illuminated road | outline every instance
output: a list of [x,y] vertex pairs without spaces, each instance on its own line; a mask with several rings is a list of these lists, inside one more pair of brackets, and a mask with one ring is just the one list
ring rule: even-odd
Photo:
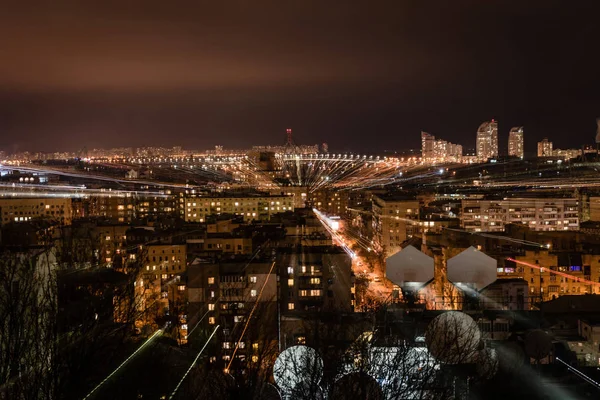
[[358,253],[354,252],[351,248],[353,243],[352,239],[344,235],[343,222],[337,219],[331,219],[324,214],[314,208],[313,211],[326,230],[331,234],[333,242],[343,248],[346,253],[352,258],[352,268],[355,276],[368,275],[369,282],[365,296],[367,300],[378,303],[385,302],[389,297],[392,290],[391,286],[383,276],[383,269],[379,266],[374,268],[373,272],[368,271],[368,261]]

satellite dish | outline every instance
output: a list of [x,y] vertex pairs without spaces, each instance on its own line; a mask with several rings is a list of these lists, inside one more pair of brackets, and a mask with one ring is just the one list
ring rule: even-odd
[[289,395],[301,384],[307,383],[305,387],[312,388],[317,386],[321,379],[323,374],[323,362],[315,349],[305,346],[300,345],[291,347],[282,352],[277,358],[273,367],[273,376],[276,384],[285,395]]
[[334,400],[384,400],[384,395],[381,387],[375,379],[363,372],[356,372],[345,375],[334,383],[331,399]]
[[439,315],[431,321],[426,331],[425,340],[430,353],[438,360],[450,364],[461,364],[475,362],[477,353],[481,340],[481,333],[475,321],[468,315],[461,312],[454,311],[450,311]]
[[543,330],[538,329],[530,332],[526,335],[525,340],[525,352],[529,357],[534,359],[538,361],[544,358],[549,355],[552,348],[552,340],[550,336]]
[[482,378],[486,379],[490,379],[495,376],[498,371],[499,367],[499,359],[498,354],[496,350],[492,348],[484,348],[483,350],[479,351],[477,357],[476,370],[478,375]]

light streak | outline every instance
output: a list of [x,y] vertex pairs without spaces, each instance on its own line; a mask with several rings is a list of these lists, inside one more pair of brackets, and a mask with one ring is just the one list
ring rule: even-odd
[[220,326],[221,325],[217,325],[210,336],[207,340],[202,348],[186,372],[173,391],[169,397],[169,400],[173,399],[179,388],[186,378],[198,360],[200,356],[207,346],[208,344],[215,334]]
[[265,287],[276,263],[275,261],[274,261],[267,275],[252,309],[248,317],[245,325],[241,335],[239,339],[236,343],[236,346],[233,352],[230,360],[226,369],[226,371],[229,371],[232,363],[235,357],[235,355],[250,323],[252,316],[258,305],[260,299],[263,293]]
[[535,268],[542,271],[542,272],[547,271],[552,274],[560,275],[560,276],[579,282],[585,283],[591,285],[600,287],[600,282],[596,282],[584,279],[573,275],[567,274],[563,272],[553,270],[549,268],[529,263],[523,261],[519,261],[512,258],[507,258],[507,260],[514,262],[518,264],[527,266],[531,268]]
[[557,360],[567,367],[570,371],[574,373],[580,377],[597,388],[600,389],[600,383],[597,382],[593,379],[587,375],[586,375],[577,369],[571,366],[559,358],[557,356],[556,359]]
[[346,244],[342,236],[333,229],[330,224],[330,221],[325,215],[315,208],[313,208],[313,211],[319,220],[325,228],[332,236],[338,243],[341,248],[352,258],[356,258],[356,253],[349,248]]
[[125,365],[142,350],[149,344],[162,334],[164,331],[163,329],[159,329],[149,338],[133,353],[124,361],[111,373],[91,391],[88,395],[83,398],[83,400],[86,400],[112,377]]

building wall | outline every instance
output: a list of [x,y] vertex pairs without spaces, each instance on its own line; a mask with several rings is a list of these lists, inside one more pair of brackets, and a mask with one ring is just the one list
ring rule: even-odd
[[112,264],[114,256],[117,254],[127,257],[126,233],[129,228],[129,225],[112,225],[110,226],[97,226],[91,229],[92,239],[97,240],[100,244],[98,259],[102,263]]
[[540,142],[538,142],[537,147],[537,156],[540,157],[551,157],[553,154],[553,143],[545,139]]
[[152,245],[144,246],[144,251],[146,252],[143,264],[145,271],[148,272],[160,275],[167,274],[177,274],[185,271],[187,266],[186,263],[186,245]]
[[354,306],[352,294],[353,281],[351,275],[351,259],[346,253],[339,251],[328,252],[327,249],[340,249],[335,247],[323,246],[315,247],[302,247],[303,252],[289,251],[279,251],[277,261],[280,273],[281,297],[280,301],[283,312],[287,314],[313,310],[322,311],[351,312]]
[[186,222],[205,222],[207,216],[212,215],[229,214],[242,215],[245,221],[260,220],[269,220],[271,215],[294,210],[294,198],[290,196],[234,197],[196,197],[189,195],[184,201],[185,206],[184,218]]
[[522,159],[524,156],[524,147],[523,128],[521,127],[511,128],[511,131],[509,132],[508,153],[509,156],[518,157]]
[[252,254],[252,239],[243,237],[211,237],[209,236],[202,239],[191,239],[187,240],[187,249],[189,253],[200,252],[219,252],[227,254]]
[[498,156],[498,127],[496,122],[494,120],[482,123],[477,132],[476,148],[477,154],[477,158],[481,161],[487,161],[487,160]]
[[510,223],[519,223],[527,225],[530,229],[538,231],[550,231],[579,230],[578,200],[574,198],[540,198],[536,199],[524,198],[517,198],[505,200],[462,200],[460,221],[462,227],[468,231],[481,232],[504,232],[504,225]]
[[589,197],[589,216],[591,221],[600,221],[600,197]]
[[209,334],[218,324],[220,328],[216,337],[217,347],[211,354],[209,359],[211,363],[223,363],[228,364],[255,304],[257,308],[248,327],[241,346],[236,353],[236,359],[259,363],[262,350],[269,347],[274,350],[273,342],[277,334],[277,289],[276,268],[271,269],[272,262],[254,262],[240,261],[233,263],[199,263],[191,265],[188,274],[188,289],[189,305],[188,314],[189,326],[198,326],[199,330]]
[[416,200],[385,200],[378,196],[373,196],[373,226],[375,247],[379,249],[385,249],[386,257],[390,256],[401,250],[401,245],[407,238],[411,237],[416,226],[419,213],[419,202]]
[[[561,265],[558,254],[547,251],[526,251],[525,256],[516,256],[516,260],[543,267],[543,270],[518,264],[510,266],[499,267],[498,276],[503,277],[523,278],[527,283],[529,288],[529,297],[531,302],[546,301],[564,295],[600,294],[600,255],[586,254],[581,255],[583,265]],[[579,281],[550,272],[557,271],[592,283]]]
[[71,224],[72,218],[72,203],[70,198],[14,198],[8,199],[4,198],[0,198],[0,208],[1,224],[4,225],[11,222],[22,222],[40,218],[59,221],[62,225],[67,225]]
[[310,205],[320,211],[330,215],[342,216],[346,213],[348,204],[348,191],[340,192],[330,189],[320,189],[322,190],[317,190],[309,194],[309,199]]

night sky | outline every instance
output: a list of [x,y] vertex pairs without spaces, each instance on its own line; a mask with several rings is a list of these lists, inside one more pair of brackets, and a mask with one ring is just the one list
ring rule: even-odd
[[533,151],[537,141],[547,136],[558,147],[578,147],[595,139],[596,117],[600,117],[600,6],[598,1],[507,0],[439,1],[283,1],[90,1],[66,2],[52,1],[3,4],[0,20],[0,148],[9,151],[31,150],[40,151],[75,150],[82,148],[155,145],[202,149],[219,144],[240,149],[255,144],[282,144],[285,140],[285,128],[292,127],[297,144],[328,143],[332,151],[378,151],[420,147],[420,130],[473,148],[478,125],[491,117],[499,120],[501,150],[505,150],[509,128],[524,125],[526,151]]

